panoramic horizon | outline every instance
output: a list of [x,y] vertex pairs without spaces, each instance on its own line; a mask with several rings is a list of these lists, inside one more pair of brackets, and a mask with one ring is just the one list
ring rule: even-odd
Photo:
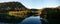
[[55,7],[60,6],[60,2],[59,4],[60,0],[0,0],[0,3],[5,2],[11,2],[15,1],[16,2],[20,2],[26,7],[30,9],[41,9],[47,7]]

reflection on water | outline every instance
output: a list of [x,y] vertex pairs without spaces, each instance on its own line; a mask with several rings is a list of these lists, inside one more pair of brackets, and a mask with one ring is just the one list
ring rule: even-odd
[[25,19],[20,23],[23,24],[41,24],[40,17],[38,16],[36,17],[32,16],[30,17]]
[[[25,19],[20,23],[17,24],[41,24],[40,17],[38,16],[36,17],[33,16],[29,17]],[[0,24],[14,24],[12,23],[1,23],[0,21]],[[18,23],[13,23],[16,24]]]

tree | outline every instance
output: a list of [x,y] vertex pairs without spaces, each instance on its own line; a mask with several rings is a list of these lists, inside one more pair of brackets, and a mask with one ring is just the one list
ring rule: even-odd
[[47,19],[49,23],[50,24],[58,24],[59,23],[60,24],[59,22],[60,20],[59,21],[60,16],[59,13],[60,15],[60,10],[56,8],[47,8],[43,9],[41,16],[43,19],[46,14],[46,18],[44,19]]

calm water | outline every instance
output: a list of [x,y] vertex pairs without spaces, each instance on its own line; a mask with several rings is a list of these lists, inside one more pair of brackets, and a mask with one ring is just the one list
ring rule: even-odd
[[33,16],[30,17],[25,19],[20,23],[23,24],[41,24],[40,17],[38,16],[35,17]]
[[[33,17],[35,16],[30,16],[32,17],[29,17],[25,19],[20,23],[17,24],[41,24],[40,17],[39,16]],[[0,24],[13,24],[11,23],[1,23],[0,21]]]

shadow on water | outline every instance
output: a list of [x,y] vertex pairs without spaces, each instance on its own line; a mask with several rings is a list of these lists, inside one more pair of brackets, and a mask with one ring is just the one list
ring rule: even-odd
[[11,24],[15,24],[20,23],[23,19],[22,18],[18,18],[14,16],[12,16],[12,17],[7,14],[0,14],[0,24],[7,23]]

